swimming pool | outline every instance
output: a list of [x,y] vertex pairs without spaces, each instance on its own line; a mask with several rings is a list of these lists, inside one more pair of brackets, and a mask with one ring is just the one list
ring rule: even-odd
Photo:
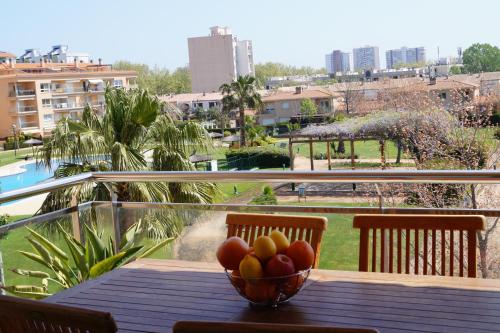
[[26,171],[18,174],[7,176],[0,177],[0,193],[6,192],[26,187],[31,186],[46,180],[52,177],[56,166],[51,169],[46,168],[42,165],[36,166],[38,165],[34,162],[22,166]]

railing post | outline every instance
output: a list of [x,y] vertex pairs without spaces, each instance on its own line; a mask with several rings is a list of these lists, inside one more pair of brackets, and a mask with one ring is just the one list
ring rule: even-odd
[[72,195],[71,201],[70,203],[71,207],[76,207],[76,211],[75,211],[70,214],[71,216],[72,228],[73,237],[80,242],[82,241],[81,232],[81,227],[79,215],[78,202],[77,196],[74,192]]
[[118,206],[118,202],[116,193],[113,191],[111,186],[107,186],[110,193],[111,201],[111,216],[113,224],[114,235],[115,245],[115,253],[118,253],[121,241],[120,220]]

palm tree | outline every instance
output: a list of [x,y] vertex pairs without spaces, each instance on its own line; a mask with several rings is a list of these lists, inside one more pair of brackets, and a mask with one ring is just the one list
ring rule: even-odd
[[[177,123],[161,101],[144,90],[127,90],[107,88],[105,93],[106,109],[102,116],[88,106],[84,109],[81,121],[64,118],[58,123],[51,139],[39,152],[37,161],[49,167],[57,160],[58,165],[55,174],[56,179],[91,171],[135,171],[152,170],[177,171],[196,170],[188,157],[198,149],[208,149],[211,144],[211,139],[201,125],[192,122]],[[110,184],[110,188],[116,195],[118,201],[210,203],[217,190],[214,184],[204,183],[185,183],[177,184],[157,182],[150,183],[119,182]],[[51,192],[42,205],[41,214],[69,206],[72,196],[76,195],[78,202],[110,200],[109,190],[103,183],[88,183],[68,189]],[[167,233],[156,230],[152,233],[170,237],[173,229],[175,234],[180,230],[171,226],[165,226]],[[145,156],[148,152],[152,153],[152,163],[148,163]]]
[[246,145],[245,116],[244,111],[248,108],[259,108],[262,104],[260,94],[257,92],[255,84],[255,78],[246,74],[245,76],[239,76],[236,80],[229,84],[224,84],[218,89],[223,93],[222,103],[225,109],[239,109],[240,131],[240,146],[243,147]]

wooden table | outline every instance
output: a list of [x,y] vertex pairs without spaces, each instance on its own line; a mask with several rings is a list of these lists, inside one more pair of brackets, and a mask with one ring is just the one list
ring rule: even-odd
[[275,310],[250,307],[247,301],[241,298],[232,287],[218,264],[165,260],[143,259],[125,266],[101,277],[55,295],[45,300],[50,302],[94,309],[111,312],[117,323],[120,332],[168,332],[175,322],[181,320],[242,321],[273,322],[365,327],[376,328],[383,332],[500,332],[500,280],[491,280],[353,272],[318,270],[312,272],[306,287],[289,303]]

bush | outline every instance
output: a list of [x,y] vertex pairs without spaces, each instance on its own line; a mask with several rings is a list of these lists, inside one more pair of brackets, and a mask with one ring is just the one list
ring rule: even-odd
[[[331,153],[331,159],[349,159],[349,161],[351,157],[350,154],[337,153],[333,153],[332,155]],[[319,160],[326,160],[327,158],[327,157],[326,153],[315,153],[314,155],[314,159]],[[358,155],[356,153],[353,158],[358,159]]]
[[500,112],[496,111],[498,112],[493,113],[490,118],[490,123],[495,126],[500,125]]
[[225,137],[228,136],[232,135],[231,131],[225,130],[224,129],[224,133],[223,133]]
[[263,168],[280,168],[284,166],[289,167],[290,163],[290,159],[287,152],[272,146],[265,146],[261,147],[250,147],[233,150],[226,152],[227,163],[230,169],[236,168],[242,170],[256,168],[254,167]]
[[498,140],[500,140],[500,128],[497,128],[494,134],[494,137]]
[[[0,215],[0,227],[7,224],[8,222],[9,215]],[[0,234],[0,239],[1,239],[7,236],[7,233],[3,233],[5,234]]]
[[273,189],[269,186],[268,185],[264,187],[263,192],[262,194],[258,196],[253,198],[250,202],[251,204],[262,205],[277,205],[277,199]]

